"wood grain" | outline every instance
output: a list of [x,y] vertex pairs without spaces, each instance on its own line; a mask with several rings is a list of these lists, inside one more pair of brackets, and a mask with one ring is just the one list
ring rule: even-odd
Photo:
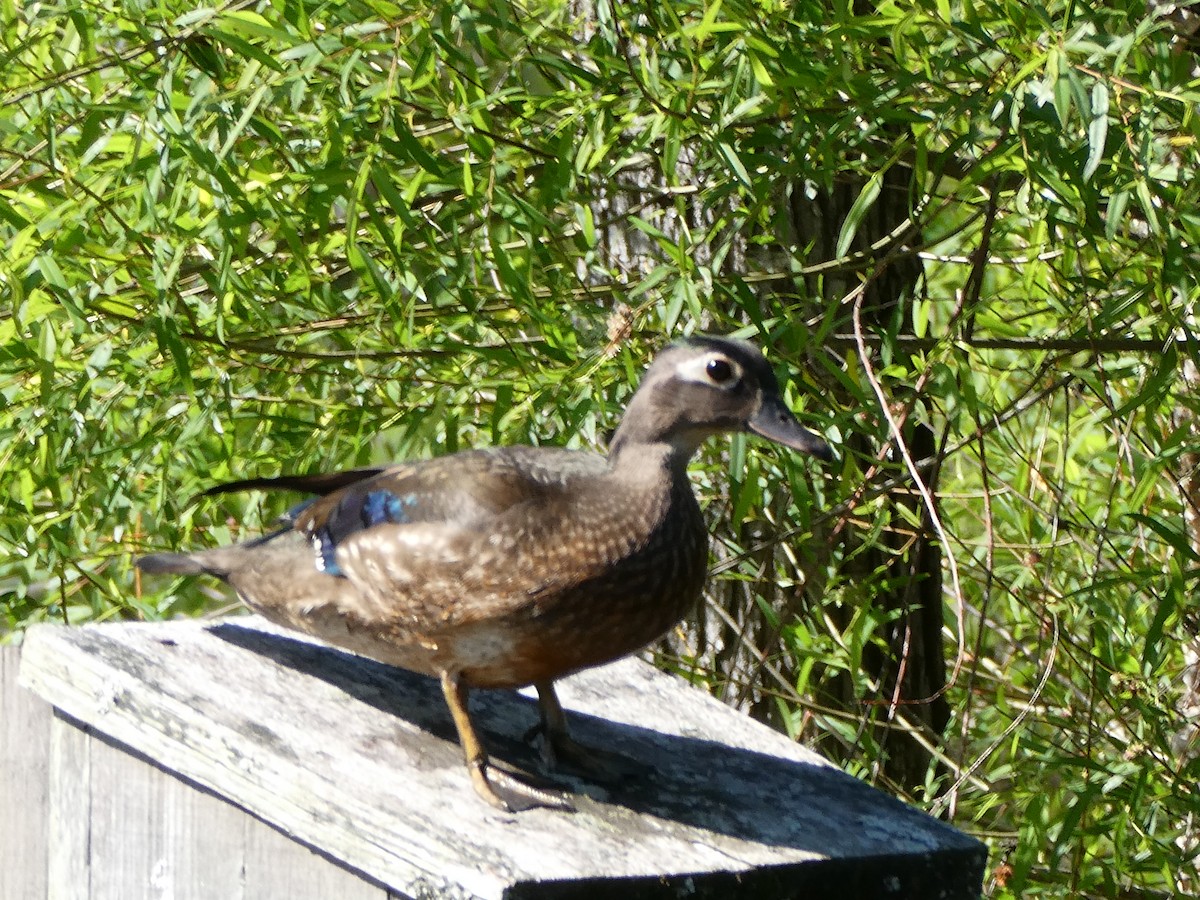
[[[581,810],[571,815],[541,809],[508,816],[482,804],[472,792],[437,685],[432,680],[359,658],[248,617],[219,621],[34,628],[25,639],[21,681],[65,714],[234,804],[379,885],[406,896],[505,898],[548,896],[796,896],[836,884],[839,897],[977,897],[985,852],[976,841],[846,776],[810,752],[679,681],[633,659],[564,680],[560,692],[577,738],[655,767],[647,779],[613,790],[573,780]],[[519,739],[538,717],[532,698],[500,691],[476,693],[472,707],[485,739],[499,758],[524,769],[536,769],[536,753]],[[119,771],[93,754],[89,767],[71,763],[94,779],[119,777]],[[118,827],[110,816],[92,822],[92,843],[106,840],[94,830]],[[171,857],[169,839],[141,862]],[[163,807],[167,798],[146,796],[140,807]],[[193,844],[203,836],[181,835],[173,843]]]

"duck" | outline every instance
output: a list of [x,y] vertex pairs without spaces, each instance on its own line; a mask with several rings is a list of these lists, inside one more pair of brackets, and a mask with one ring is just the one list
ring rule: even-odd
[[618,756],[573,740],[553,683],[567,675],[633,654],[663,637],[700,600],[708,569],[708,531],[687,472],[688,463],[705,440],[724,433],[748,432],[827,462],[834,456],[828,442],[803,426],[785,403],[775,373],[756,345],[728,337],[696,336],[669,344],[652,360],[604,454],[550,447],[497,446],[385,466],[328,473],[247,479],[214,486],[206,494],[257,489],[303,491],[313,495],[284,515],[275,529],[241,543],[193,552],[165,552],[142,556],[136,563],[145,574],[212,576],[228,584],[244,604],[267,619],[371,659],[433,677],[440,682],[476,793],[491,806],[510,813],[535,807],[573,810],[569,796],[532,783],[493,764],[469,714],[471,690],[536,688],[545,763],[618,780],[630,771]]

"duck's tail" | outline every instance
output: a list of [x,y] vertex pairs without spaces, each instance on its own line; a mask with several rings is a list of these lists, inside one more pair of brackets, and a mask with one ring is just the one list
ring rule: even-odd
[[291,529],[280,529],[249,541],[224,547],[189,553],[177,553],[169,552],[150,554],[136,559],[136,565],[141,571],[150,574],[200,575],[206,574],[225,580],[235,571],[246,563],[248,552],[287,533]]
[[136,564],[141,571],[150,574],[171,574],[188,575],[211,574],[220,576],[203,558],[203,554],[173,553],[165,552],[143,556],[137,559]]

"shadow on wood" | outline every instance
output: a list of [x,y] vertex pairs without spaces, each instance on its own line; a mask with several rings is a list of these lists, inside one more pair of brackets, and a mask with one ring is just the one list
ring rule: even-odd
[[[680,735],[574,711],[569,712],[572,735],[590,746],[616,750],[653,768],[648,777],[618,787],[598,785],[557,773],[547,775],[576,793],[609,804],[746,841],[828,855],[843,849],[844,835],[831,834],[827,828],[798,829],[789,805],[804,803],[828,825],[828,809],[837,808],[840,817],[857,813],[876,820],[886,807],[899,820],[927,826],[929,820],[912,808],[876,792],[866,791],[861,783],[826,764],[786,758],[737,747],[721,741]],[[423,765],[456,766],[463,764],[456,734],[436,680],[285,634],[266,632],[227,621],[211,629],[214,635],[330,685],[387,715],[407,721],[450,745],[422,756]],[[473,715],[491,749],[503,762],[514,763],[522,772],[538,772],[540,760],[534,748],[518,738],[538,721],[537,702],[525,694],[507,691],[477,691],[472,694]],[[478,803],[473,792],[444,800],[448,803]],[[645,724],[653,726],[656,717],[651,712]],[[819,797],[822,802],[818,810],[811,801]],[[397,781],[403,783],[403,771],[397,771]]]
[[[875,897],[978,897],[985,854],[981,844],[835,770],[815,755],[681,682],[632,659],[562,681],[560,693],[578,739],[654,767],[649,776],[617,789],[556,777],[579,795],[576,815],[538,809],[512,816],[485,806],[472,791],[437,682],[274,629],[256,618],[223,621],[33,629],[24,648],[21,680],[55,707],[168,770],[207,789],[397,895],[427,897],[800,897],[835,891],[840,900]],[[536,772],[538,754],[519,738],[538,720],[533,697],[505,691],[478,691],[471,697],[476,721],[497,758]]]

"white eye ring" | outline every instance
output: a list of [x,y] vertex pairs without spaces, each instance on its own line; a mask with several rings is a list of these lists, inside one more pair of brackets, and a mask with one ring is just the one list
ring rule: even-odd
[[727,391],[732,391],[741,383],[743,372],[742,368],[738,363],[721,353],[710,353],[703,356],[691,359],[679,364],[676,369],[676,375],[680,380],[697,383]]

